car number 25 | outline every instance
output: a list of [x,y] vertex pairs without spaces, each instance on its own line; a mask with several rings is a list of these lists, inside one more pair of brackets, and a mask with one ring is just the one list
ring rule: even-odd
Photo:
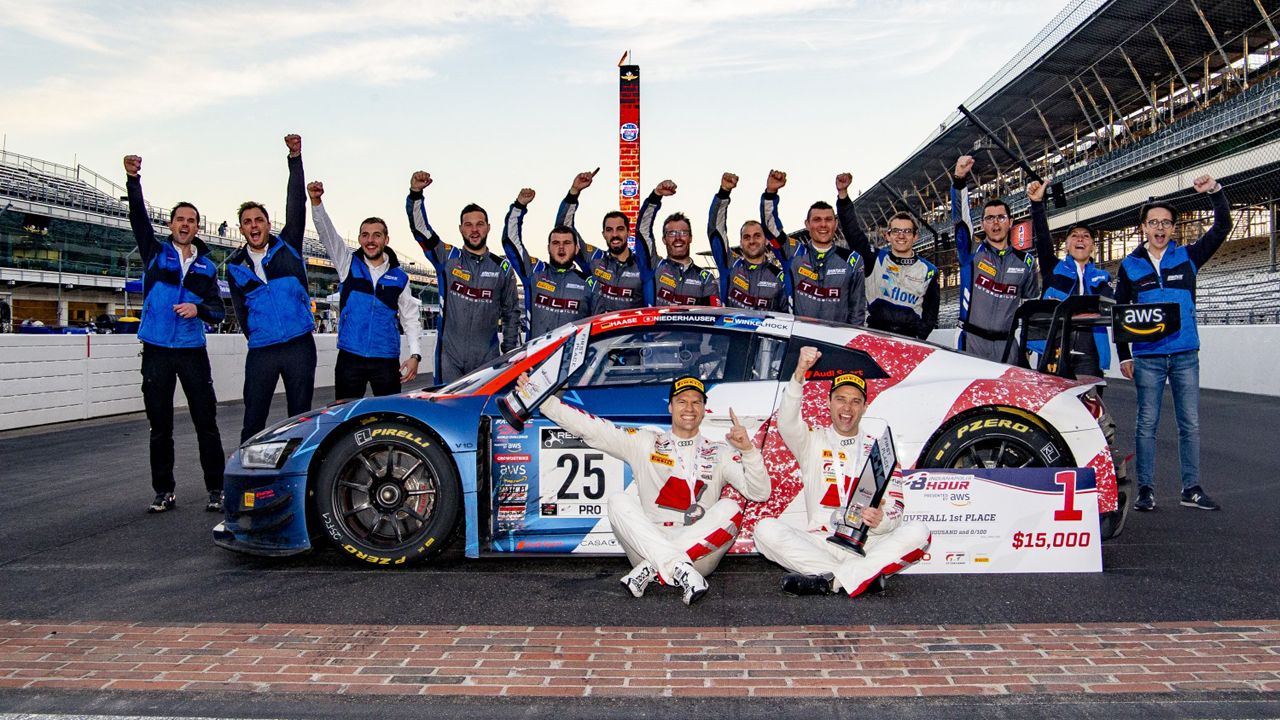
[[605,516],[607,509],[605,499],[609,494],[623,490],[625,468],[623,462],[612,456],[589,447],[578,437],[556,427],[540,428],[540,448],[538,468],[539,500],[540,513],[543,517],[588,518]]

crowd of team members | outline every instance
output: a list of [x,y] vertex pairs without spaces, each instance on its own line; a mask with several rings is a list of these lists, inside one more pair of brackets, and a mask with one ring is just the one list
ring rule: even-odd
[[[660,224],[665,254],[659,257],[654,229],[663,202],[677,193],[674,181],[659,182],[640,207],[632,250],[628,217],[617,210],[604,215],[601,248],[585,242],[574,225],[579,196],[599,170],[575,175],[548,237],[546,261],[527,250],[522,224],[535,190],[521,189],[502,222],[504,258],[488,250],[489,214],[473,203],[460,212],[461,248],[444,243],[427,220],[425,191],[433,179],[424,171],[412,173],[406,209],[412,234],[436,272],[443,310],[436,346],[435,380],[450,383],[531,337],[593,313],[650,306],[720,306],[781,311],[926,339],[938,324],[939,269],[914,251],[919,229],[910,213],[893,214],[884,233],[886,247],[876,250],[855,219],[848,172],[835,176],[836,206],[818,200],[806,212],[803,232],[786,233],[779,218],[779,196],[788,176],[771,170],[760,203],[760,218],[741,225],[737,249],[728,247],[727,211],[739,177],[725,172],[711,201],[706,228],[717,273],[702,268],[691,258],[692,221],[677,211]],[[1048,227],[1042,182],[1029,185],[1035,254],[1016,250],[1010,242],[1011,212],[1003,200],[988,200],[982,210],[980,243],[971,224],[967,186],[974,160],[964,155],[956,162],[951,197],[960,270],[960,350],[1004,362],[1015,311],[1024,298],[1089,294],[1113,295],[1118,302],[1177,302],[1182,308],[1182,329],[1161,341],[1118,346],[1122,370],[1138,387],[1137,463],[1140,511],[1154,508],[1154,438],[1164,383],[1172,383],[1179,429],[1184,506],[1218,509],[1198,485],[1198,349],[1194,305],[1195,275],[1226,237],[1232,224],[1225,194],[1211,176],[1196,178],[1195,190],[1212,194],[1214,227],[1193,245],[1169,247],[1176,210],[1164,202],[1144,205],[1139,222],[1147,241],[1123,261],[1114,292],[1109,274],[1091,262],[1095,233],[1083,223],[1068,228],[1065,258],[1057,259]],[[395,393],[419,371],[420,310],[380,217],[362,221],[356,251],[346,247],[323,207],[324,184],[304,181],[300,136],[289,134],[286,216],[280,235],[273,235],[267,209],[259,202],[244,202],[237,213],[245,245],[227,257],[227,278],[238,321],[248,339],[241,443],[264,428],[277,382],[283,378],[289,414],[310,410],[317,359],[302,243],[308,198],[317,230],[342,284],[335,386],[338,399]],[[742,510],[718,495],[727,482],[753,500],[769,493],[758,453],[737,424],[728,439],[737,454],[695,442],[703,411],[687,413],[692,426],[679,430],[686,388],[706,393],[696,377],[672,387],[673,432],[645,438],[569,411],[554,399],[543,406],[549,418],[631,463],[640,490],[638,503],[610,502],[609,517],[635,568],[623,581],[638,596],[655,577],[680,586],[688,603],[706,591],[705,575],[727,550],[727,528],[739,526]],[[150,431],[153,513],[174,508],[173,391],[180,381],[189,400],[211,511],[220,511],[224,461],[203,326],[223,319],[215,266],[198,236],[199,213],[189,202],[171,210],[169,240],[156,239],[142,196],[139,155],[124,158],[132,226],[144,264],[143,391]],[[862,592],[927,544],[927,531],[910,527],[893,542],[879,541],[885,556],[857,568],[811,535],[827,532],[825,512],[842,504],[837,476],[806,471],[824,501],[809,504],[809,535],[764,523],[756,531],[760,551],[800,574],[791,579],[792,590]],[[859,378],[832,383],[833,426],[818,435],[797,419],[803,369],[798,368],[779,414],[784,438],[804,464],[813,451],[859,463],[870,447],[857,428],[867,393]],[[656,462],[685,469],[686,496],[697,486],[717,488],[705,513],[689,520],[684,508],[661,504],[672,489],[644,481],[675,475],[636,471]],[[1079,337],[1067,360],[1081,374],[1100,375],[1110,361],[1104,332]],[[895,529],[902,510],[900,488],[887,514],[883,534]],[[410,358],[400,362],[401,330],[407,337]],[[681,514],[681,522],[660,517],[663,508]],[[817,359],[806,349],[801,358],[810,365]]]

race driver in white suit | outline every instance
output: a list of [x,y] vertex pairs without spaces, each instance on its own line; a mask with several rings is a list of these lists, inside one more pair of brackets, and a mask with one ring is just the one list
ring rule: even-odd
[[764,556],[791,571],[783,580],[782,591],[795,595],[827,594],[842,590],[853,598],[868,590],[882,590],[885,578],[920,560],[931,543],[930,531],[919,522],[903,523],[904,503],[900,468],[895,467],[879,508],[866,508],[861,515],[870,529],[864,548],[865,558],[825,540],[831,535],[833,513],[842,513],[851,487],[860,474],[877,436],[860,430],[859,424],[867,408],[866,382],[859,375],[843,374],[834,377],[828,403],[833,424],[828,427],[809,427],[801,417],[804,377],[822,355],[815,347],[803,347],[792,380],[786,384],[777,419],[779,433],[798,461],[803,483],[803,495],[807,516],[806,530],[799,530],[774,517],[759,520],[754,531],[755,546]]
[[[669,392],[670,432],[621,427],[560,402],[556,397],[549,398],[540,406],[544,415],[594,448],[602,450],[628,463],[634,480],[626,491],[608,496],[608,515],[613,531],[634,567],[620,582],[637,598],[654,579],[681,588],[685,605],[698,601],[709,590],[705,577],[711,573],[734,542],[742,523],[742,510],[735,500],[720,497],[726,483],[734,486],[750,501],[766,501],[771,487],[761,454],[730,408],[732,427],[724,442],[713,441],[698,432],[706,413],[706,389],[698,377],[684,376],[674,381]],[[523,389],[529,380],[523,374],[517,384]]]

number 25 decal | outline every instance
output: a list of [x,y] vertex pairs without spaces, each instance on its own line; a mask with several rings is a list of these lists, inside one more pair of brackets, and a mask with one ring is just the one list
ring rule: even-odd
[[[581,490],[587,499],[598,500],[603,497],[605,490],[605,476],[603,468],[594,465],[605,457],[602,453],[584,453],[581,465],[582,474],[584,482],[581,488],[573,487],[579,472],[579,456],[567,453],[560,456],[556,463],[556,469],[568,467],[565,479],[557,492],[557,499],[576,500],[580,499],[577,490]],[[588,479],[594,479],[594,487],[588,484]]]

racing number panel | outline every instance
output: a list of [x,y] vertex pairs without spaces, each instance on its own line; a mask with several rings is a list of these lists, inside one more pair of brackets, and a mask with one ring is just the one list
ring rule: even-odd
[[[744,420],[754,416],[759,423],[768,417],[776,403],[777,375],[783,342],[775,339],[755,339],[749,331],[670,326],[622,330],[592,338],[584,365],[565,383],[564,400],[623,426],[668,426],[670,419],[667,394],[670,381],[691,371],[702,375],[711,385],[712,394],[742,399],[734,408]],[[489,417],[492,485],[490,550],[497,552],[620,552],[608,523],[606,498],[625,489],[632,481],[630,469],[619,459],[595,449],[536,413],[523,430],[517,430],[499,417]],[[714,437],[721,423],[708,418],[707,433]],[[757,356],[764,365],[754,369]],[[727,405],[717,413],[727,416]]]

